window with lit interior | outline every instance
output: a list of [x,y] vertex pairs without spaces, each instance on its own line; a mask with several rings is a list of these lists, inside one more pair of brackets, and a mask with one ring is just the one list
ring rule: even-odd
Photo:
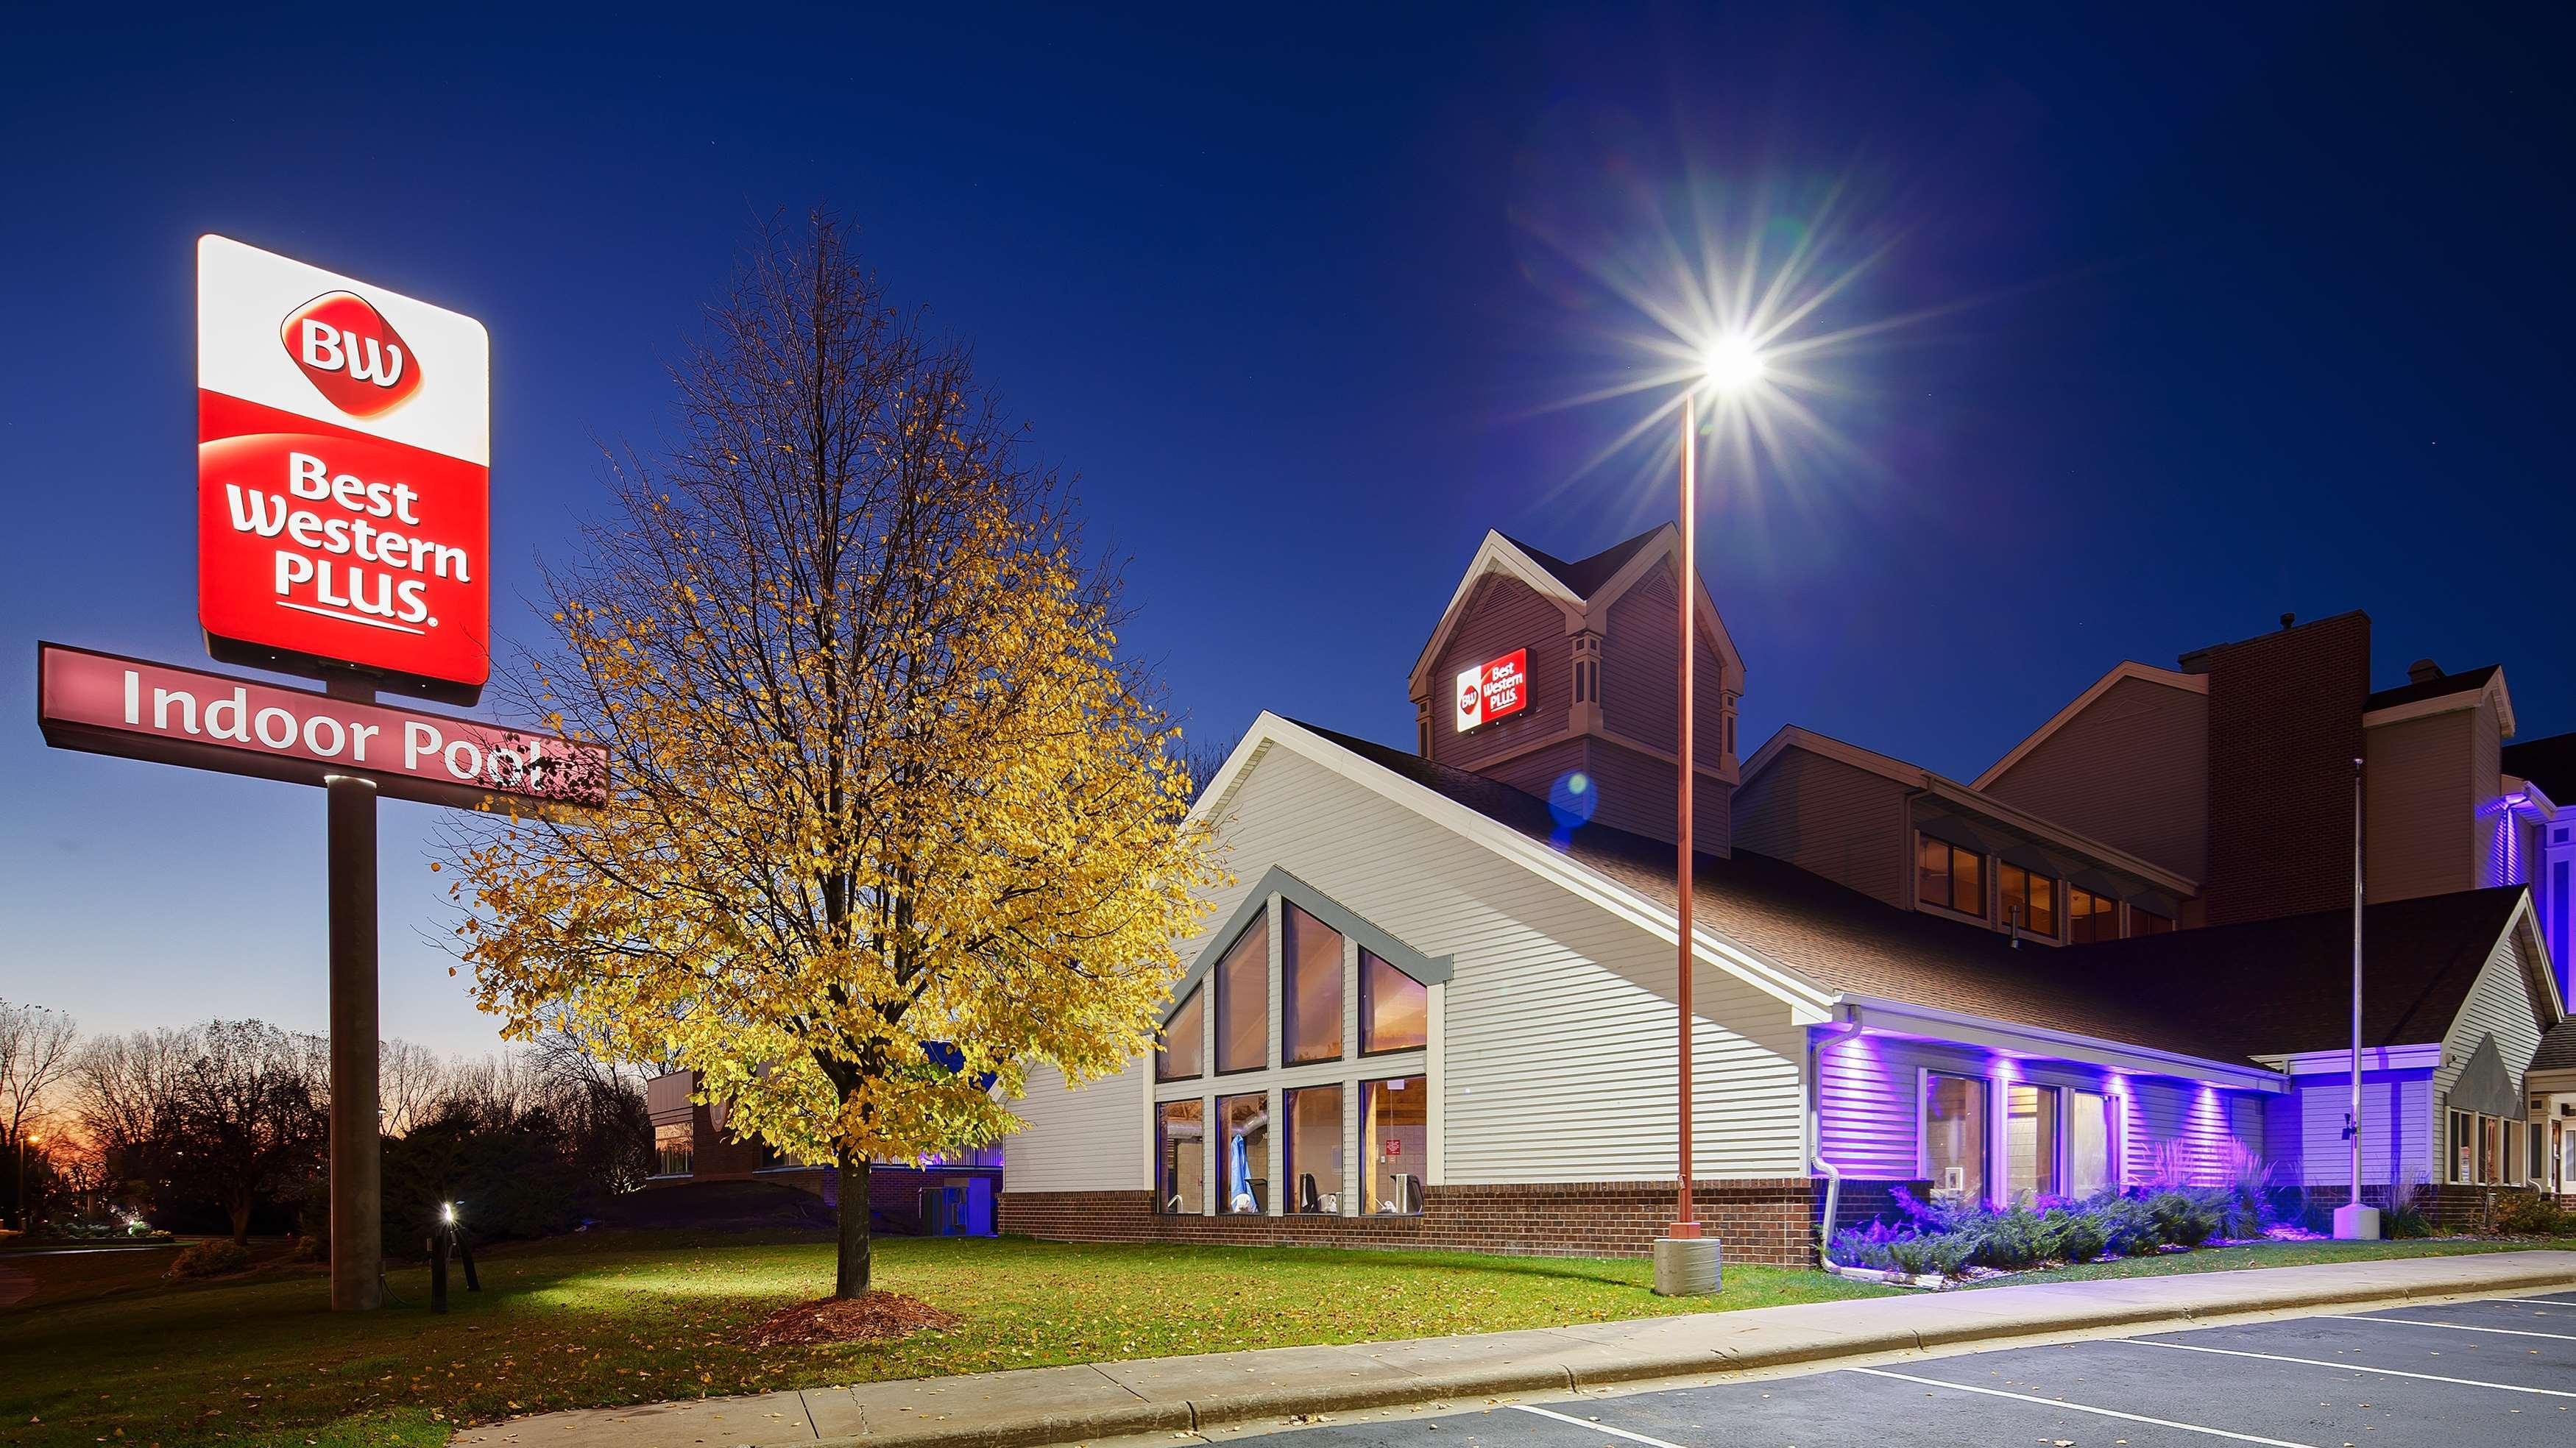
[[2012,1082],[2005,1087],[2006,1198],[2010,1203],[2025,1204],[2036,1198],[2058,1195],[2057,1156],[2059,1092],[2054,1088]]
[[676,1122],[655,1127],[656,1173],[663,1176],[688,1176],[692,1172],[693,1128],[689,1122]]
[[1427,1039],[1428,987],[1364,948],[1360,953],[1361,998],[1360,1005],[1361,1051],[1370,1054],[1424,1048]]
[[1260,1069],[1268,1064],[1268,926],[1266,913],[1256,917],[1221,958],[1214,970],[1216,1021],[1216,1070],[1219,1074]]
[[2117,1097],[2078,1089],[2067,1092],[2068,1172],[2068,1195],[2082,1199],[2118,1184],[2114,1156],[2117,1130]]
[[2016,925],[2024,933],[2054,940],[2057,933],[2057,879],[2012,863],[2001,863],[1997,872],[1999,899],[2005,923]]
[[1975,1205],[1985,1202],[1988,1125],[1988,1084],[1984,1079],[1927,1072],[1922,1109],[1922,1139],[1929,1186],[1936,1199],[1946,1203]]
[[2118,939],[2118,906],[2116,900],[2070,884],[2066,890],[2069,943],[2081,944]]
[[1269,1207],[1270,1125],[1269,1098],[1267,1092],[1219,1097],[1216,1112],[1222,1128],[1220,1169],[1222,1181],[1219,1210],[1233,1214],[1264,1214]]
[[1286,1064],[1334,1060],[1343,1054],[1343,936],[1294,903],[1281,902],[1283,930],[1283,1056]]
[[1337,1085],[1287,1089],[1283,1111],[1287,1119],[1285,1175],[1291,1191],[1285,1207],[1291,1213],[1337,1215],[1342,1211],[1344,1190],[1344,1087]]
[[1918,899],[1924,903],[1979,917],[1984,914],[1983,855],[1925,835],[1921,840],[1918,858]]
[[1156,1210],[1169,1214],[1195,1215],[1204,1211],[1205,1143],[1203,1102],[1196,1100],[1163,1102],[1156,1106]]
[[1362,1155],[1369,1175],[1362,1209],[1369,1214],[1417,1214],[1423,1210],[1423,1176],[1427,1143],[1427,1094],[1422,1076],[1363,1082]]
[[1203,1071],[1204,1040],[1203,1013],[1204,990],[1194,987],[1184,998],[1165,1026],[1163,1040],[1156,1053],[1155,1078],[1159,1081],[1187,1080],[1200,1076]]

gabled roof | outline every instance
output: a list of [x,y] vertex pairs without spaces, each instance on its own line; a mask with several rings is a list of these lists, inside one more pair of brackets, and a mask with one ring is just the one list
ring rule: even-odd
[[1971,782],[1979,790],[1988,789],[2017,764],[2124,679],[2133,680],[2206,696],[2208,685],[2207,675],[2183,673],[2125,660],[2114,667]]
[[[1429,671],[1446,646],[1476,585],[1490,574],[1515,579],[1558,606],[1567,620],[1568,631],[1605,628],[1610,604],[1678,552],[1678,527],[1668,523],[1570,563],[1490,529],[1485,535],[1408,675],[1409,693],[1420,699],[1430,687]],[[1730,690],[1742,687],[1743,660],[1704,584],[1696,575],[1691,581],[1698,603],[1695,617],[1708,638]]]
[[2576,801],[2576,732],[2506,744],[2501,751],[2501,772],[2536,785],[2554,801]]
[[[1730,859],[1701,854],[1694,865],[1694,917],[1704,928],[1735,940],[1833,992],[1972,1015],[2224,1064],[2246,1060],[2242,1053],[2214,1052],[2182,1015],[2153,1002],[2106,1001],[2089,970],[2068,968],[2071,957],[2063,949],[2034,944],[2016,948],[1997,932],[1897,908],[1774,858],[1738,850]],[[1322,738],[1484,815],[1627,887],[1668,911],[1675,906],[1675,851],[1670,844],[1593,823],[1565,829],[1545,802],[1487,778],[1330,730],[1313,729]]]
[[2367,698],[2365,709],[2377,710],[2455,694],[2484,690],[2489,681],[2501,673],[2501,666],[2492,664],[2455,673],[2447,673],[2422,681],[2372,692]]
[[[1703,924],[1835,992],[2011,1022],[2220,1063],[2244,1062],[2349,1043],[2349,912],[2334,912],[2083,946],[2014,945],[1994,931],[1895,907],[1773,858],[1738,850],[1730,859],[1700,855],[1694,865],[1695,915]],[[2516,886],[2372,905],[2365,911],[2365,1035],[2369,1044],[2390,1045],[2441,1039],[2526,894]],[[1676,900],[1672,846],[1593,823],[1566,829],[1545,802],[1487,778],[1316,726],[1302,726],[1333,744],[1498,822],[1670,909]]]
[[1517,539],[1502,534],[1507,541],[1556,578],[1577,597],[1588,599],[1615,576],[1639,551],[1654,541],[1663,528],[1658,526],[1574,562],[1566,562]]
[[2529,1067],[2530,1071],[2576,1071],[2576,1013],[2565,1017],[2546,1034]]
[[2010,831],[2021,833],[2178,895],[2196,895],[2200,882],[2129,852],[2054,823],[1999,798],[1916,765],[1793,724],[1781,727],[1746,763],[1741,772],[1742,787],[1750,785],[1784,753],[1793,748],[1835,760],[1879,776],[1958,809],[1981,815]]

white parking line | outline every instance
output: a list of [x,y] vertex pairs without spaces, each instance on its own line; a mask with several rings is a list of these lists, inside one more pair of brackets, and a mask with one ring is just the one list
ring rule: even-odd
[[2576,1307],[2576,1298],[2565,1298],[2541,1296],[2533,1297],[2470,1299],[2473,1301],[2509,1305],[2538,1304],[2567,1307]]
[[1510,1404],[1517,1410],[1567,1423],[1582,1429],[1606,1434],[1653,1448],[1684,1448],[1667,1441],[1532,1405],[1522,1404]]
[[1844,1371],[1898,1380],[1925,1386],[2009,1399],[2042,1406],[2198,1433],[2239,1442],[2267,1445],[2271,1448],[2313,1448],[2308,1445],[2222,1429],[1995,1389],[1921,1377],[1876,1368],[1854,1367]]
[[2349,1363],[2135,1338],[2114,1340],[2142,1346],[2258,1359],[2531,1394],[2576,1399],[2576,1391],[2570,1391],[2481,1381]]
[[2339,1314],[2317,1314],[2320,1319],[2391,1324],[2505,1335],[2512,1335],[2568,1341],[2576,1341],[2576,1334],[2543,1332],[2523,1329],[2510,1329],[2476,1326],[2467,1324]]

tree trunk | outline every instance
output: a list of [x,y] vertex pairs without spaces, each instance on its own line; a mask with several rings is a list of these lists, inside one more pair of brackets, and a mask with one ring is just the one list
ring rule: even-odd
[[247,1199],[231,1204],[228,1209],[233,1231],[232,1240],[238,1245],[247,1245],[248,1241],[252,1202]]
[[856,1298],[869,1290],[872,1270],[869,1210],[869,1161],[842,1147],[837,1156],[838,1193],[838,1241],[835,1297]]

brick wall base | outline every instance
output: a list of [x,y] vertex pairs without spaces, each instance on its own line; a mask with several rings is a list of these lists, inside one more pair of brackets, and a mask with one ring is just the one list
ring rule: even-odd
[[[1155,1213],[1150,1191],[1034,1192],[1004,1190],[999,1207],[1000,1231],[1048,1240],[1460,1250],[1529,1256],[1645,1257],[1673,1218],[1675,1189],[1665,1184],[1612,1182],[1428,1187],[1420,1216],[1175,1216]],[[1798,1178],[1706,1182],[1694,1186],[1695,1213],[1731,1261],[1786,1266],[1812,1266],[1817,1183]]]

